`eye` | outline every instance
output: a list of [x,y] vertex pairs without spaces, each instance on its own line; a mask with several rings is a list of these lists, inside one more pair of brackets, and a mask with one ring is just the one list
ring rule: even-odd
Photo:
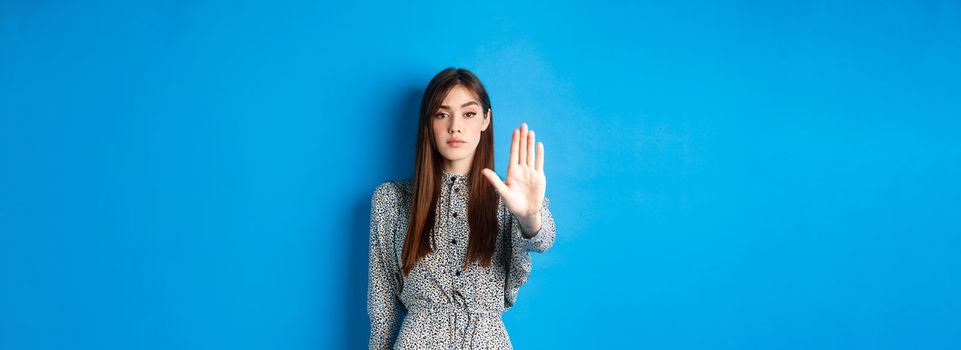
[[440,119],[447,117],[447,114],[442,112],[435,114],[435,118]]
[[466,114],[465,112],[465,117],[470,118],[476,115],[476,113],[474,112],[467,112]]

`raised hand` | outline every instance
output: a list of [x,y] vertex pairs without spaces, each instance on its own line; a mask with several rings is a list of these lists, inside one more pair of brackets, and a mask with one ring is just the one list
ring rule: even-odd
[[546,178],[543,170],[544,158],[544,150],[543,143],[536,143],[534,132],[528,130],[526,123],[522,123],[521,128],[513,130],[510,157],[506,178],[503,182],[494,171],[486,168],[482,170],[483,175],[490,181],[504,201],[506,206],[519,220],[523,231],[532,234],[540,229],[541,217],[540,208],[544,200],[546,189]]

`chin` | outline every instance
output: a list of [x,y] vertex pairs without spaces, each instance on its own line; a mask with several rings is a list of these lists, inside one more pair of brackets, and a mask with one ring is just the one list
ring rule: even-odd
[[453,161],[460,160],[468,157],[464,154],[461,154],[461,152],[449,152],[447,153],[442,153],[442,156],[448,160]]
[[459,160],[466,159],[470,156],[469,152],[464,151],[460,150],[447,150],[446,152],[444,151],[440,152],[442,156],[446,159],[451,161],[455,161]]

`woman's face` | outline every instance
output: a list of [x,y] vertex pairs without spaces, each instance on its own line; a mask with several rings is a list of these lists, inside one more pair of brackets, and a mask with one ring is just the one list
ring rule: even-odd
[[472,92],[461,85],[455,85],[444,99],[440,107],[432,116],[432,126],[435,144],[442,156],[447,160],[449,165],[462,171],[468,169],[481,136],[481,131],[487,130],[491,115],[489,108],[486,118],[483,112],[481,103]]

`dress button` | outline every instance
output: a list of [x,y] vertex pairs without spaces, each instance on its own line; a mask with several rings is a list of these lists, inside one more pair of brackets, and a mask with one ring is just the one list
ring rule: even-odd
[[458,216],[456,212],[455,212],[451,215],[456,218]]
[[455,188],[454,191],[456,193],[460,192],[459,191],[459,188]]
[[457,240],[456,239],[452,239],[454,240],[451,240],[451,243],[456,245],[457,244]]
[[457,276],[460,276],[461,275],[461,271],[459,270],[455,272],[456,277]]
[[456,181],[456,177],[455,176],[451,176],[450,180],[452,181]]

